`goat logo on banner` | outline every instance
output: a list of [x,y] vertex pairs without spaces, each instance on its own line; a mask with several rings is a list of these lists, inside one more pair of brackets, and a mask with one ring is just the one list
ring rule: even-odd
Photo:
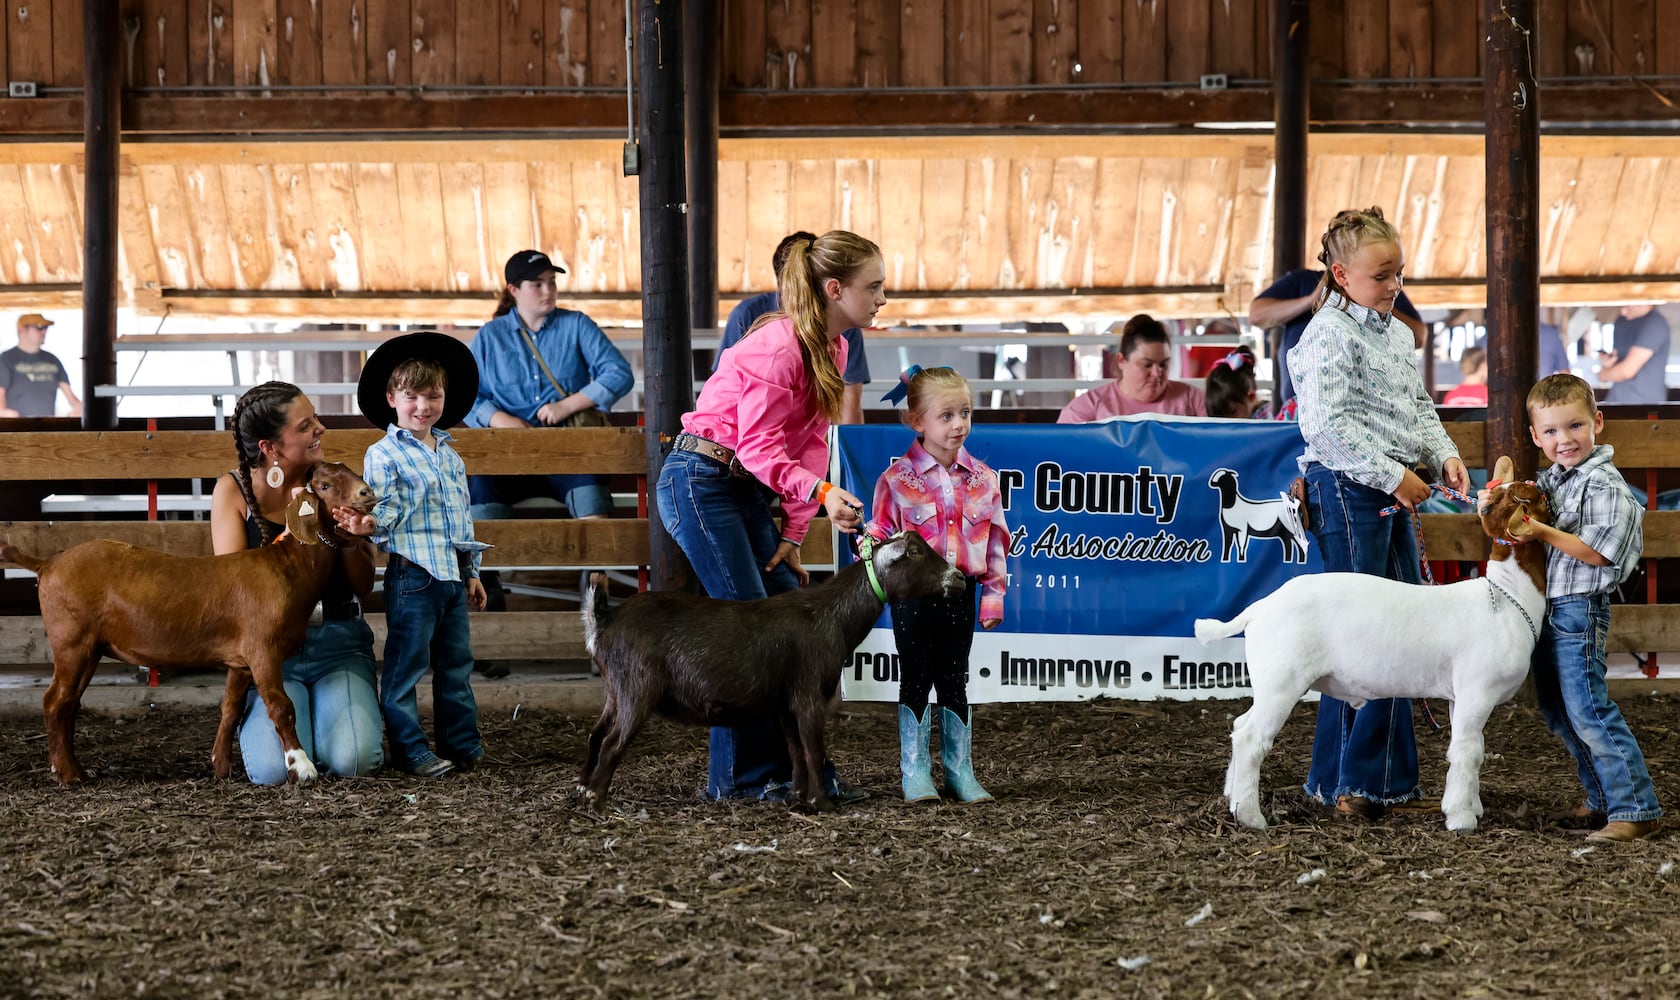
[[1254,538],[1276,539],[1282,547],[1284,563],[1305,562],[1309,536],[1301,521],[1298,501],[1286,491],[1279,492],[1279,499],[1255,500],[1243,496],[1239,489],[1237,473],[1228,468],[1220,468],[1209,477],[1208,485],[1220,496],[1221,562],[1230,563],[1234,549],[1236,562],[1246,562],[1249,541]]

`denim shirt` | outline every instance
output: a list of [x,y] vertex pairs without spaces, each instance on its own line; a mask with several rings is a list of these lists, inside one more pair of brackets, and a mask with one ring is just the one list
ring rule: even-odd
[[[537,362],[520,331],[517,310],[511,310],[480,327],[469,348],[480,370],[479,396],[463,422],[466,426],[487,427],[494,412],[503,411],[535,424],[537,411],[544,405],[562,398]],[[556,308],[532,336],[551,372],[567,391],[583,393],[604,413],[632,389],[634,380],[630,364],[591,318],[581,312]]]

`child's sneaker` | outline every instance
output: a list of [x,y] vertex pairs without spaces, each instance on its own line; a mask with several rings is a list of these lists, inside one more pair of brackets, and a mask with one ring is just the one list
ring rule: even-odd
[[452,773],[456,768],[452,762],[429,752],[422,757],[409,764],[406,769],[408,773],[414,776],[424,778],[440,778]]
[[481,749],[477,754],[469,756],[463,755],[456,755],[452,756],[454,770],[459,773],[467,773],[473,771],[483,762],[485,755]]

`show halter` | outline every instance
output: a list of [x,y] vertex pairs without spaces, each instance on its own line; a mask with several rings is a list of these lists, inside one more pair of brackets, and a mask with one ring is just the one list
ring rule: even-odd
[[873,558],[876,542],[871,536],[860,534],[858,540],[857,547],[860,559],[864,562],[869,581],[877,598],[883,603],[887,603],[887,597],[879,579],[873,563]]
[[899,384],[882,396],[881,401],[890,403],[895,406],[907,397],[911,381],[919,374],[925,371],[951,370],[951,366],[936,366],[932,368],[924,369],[921,365],[912,364],[899,375]]

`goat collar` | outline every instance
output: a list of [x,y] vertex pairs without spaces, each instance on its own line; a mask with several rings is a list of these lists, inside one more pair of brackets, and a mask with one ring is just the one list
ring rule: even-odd
[[1534,639],[1538,642],[1539,630],[1531,617],[1513,595],[1506,591],[1490,578],[1484,577],[1490,589],[1489,597],[1491,606],[1497,608],[1496,594],[1505,598],[1523,617]]
[[865,565],[868,578],[876,597],[883,603],[887,603],[887,597],[879,579],[873,560],[876,543],[872,537],[865,535],[860,538],[858,545],[859,555]]

